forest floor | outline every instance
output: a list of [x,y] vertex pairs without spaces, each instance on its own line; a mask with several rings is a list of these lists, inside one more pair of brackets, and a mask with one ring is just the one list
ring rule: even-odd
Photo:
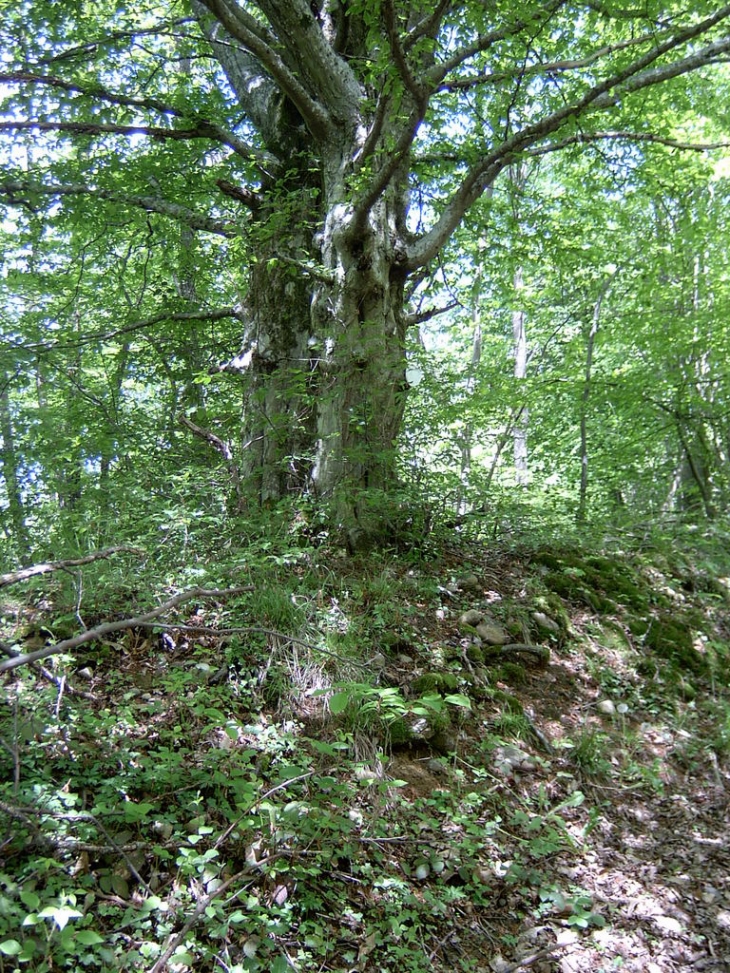
[[[694,554],[542,547],[496,551],[465,543],[419,559],[394,555],[358,560],[318,551],[262,562],[246,574],[246,593],[178,606],[156,627],[125,627],[69,654],[5,673],[0,725],[5,784],[0,792],[0,970],[90,970],[363,971],[471,971],[475,973],[730,970],[730,697],[728,686],[730,603],[722,563]],[[32,599],[5,596],[0,639],[27,651],[78,614],[78,592],[66,580],[38,583]],[[109,590],[101,578],[85,622],[109,620],[102,608]],[[126,597],[113,616],[130,614]]]

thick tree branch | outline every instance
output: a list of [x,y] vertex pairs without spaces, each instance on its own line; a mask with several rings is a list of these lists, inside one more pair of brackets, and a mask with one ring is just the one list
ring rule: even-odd
[[[523,30],[526,24],[520,19],[509,25],[501,28],[479,38],[472,44],[461,49],[448,59],[435,65],[425,73],[425,82],[415,82],[406,63],[397,37],[394,15],[388,16],[389,6],[387,2],[384,9],[387,31],[396,64],[407,88],[415,102],[415,108],[399,128],[396,144],[389,152],[387,161],[374,176],[370,185],[364,189],[355,205],[352,225],[353,231],[358,232],[368,212],[387,187],[408,154],[423,120],[431,91],[436,89],[445,75],[464,60]],[[547,6],[540,15],[546,19],[566,0],[554,0],[553,4]],[[466,212],[469,202],[434,252],[438,250]],[[409,270],[420,264],[409,265]],[[373,141],[369,137],[368,144]]]
[[374,175],[370,185],[365,188],[356,201],[354,206],[350,232],[356,235],[360,233],[368,213],[389,185],[409,152],[419,128],[423,120],[423,111],[425,106],[419,106],[412,111],[406,123],[396,144],[389,153],[386,161]]
[[[235,41],[211,15],[199,0],[193,0],[193,7],[198,12],[199,26],[211,47],[213,55],[221,67],[239,104],[254,127],[264,141],[275,153],[277,144],[276,119],[277,101],[279,97],[279,89],[257,59]],[[278,171],[281,163],[277,160],[268,168],[272,174]]]
[[[671,64],[656,67],[636,74],[620,84],[619,91],[608,90],[590,106],[593,111],[615,106],[626,95],[670,80],[711,64],[719,57],[730,53],[730,37],[724,37],[710,44],[690,55]],[[687,42],[683,37],[676,43],[668,43],[656,58],[647,54],[647,59],[655,60],[668,50]],[[712,21],[730,19],[730,5],[722,8],[722,16],[716,14]],[[695,31],[687,40],[706,31]]]
[[188,208],[157,197],[145,196],[136,196],[85,184],[67,185],[32,183],[28,181],[9,181],[0,184],[0,197],[4,196],[10,205],[21,205],[33,209],[34,197],[45,197],[84,196],[121,203],[165,216],[192,229],[201,230],[229,238],[237,237],[241,233],[228,221],[217,220],[197,214]]
[[358,121],[360,101],[363,95],[360,85],[348,63],[333,50],[312,11],[310,0],[258,0],[258,5],[271,24],[279,40],[288,52],[292,62],[291,67],[305,79],[309,93],[317,103],[325,104],[330,120],[353,131]]
[[405,266],[407,270],[414,270],[431,260],[450,237],[467,211],[510,162],[569,123],[587,113],[612,107],[627,95],[690,72],[705,65],[708,60],[730,50],[730,36],[713,42],[689,56],[662,66],[653,66],[661,57],[701,36],[730,16],[730,4],[700,23],[680,31],[604,81],[594,86],[581,98],[517,132],[488,154],[484,159],[472,166],[447,204],[440,218],[432,228],[410,247]]
[[252,17],[241,7],[230,0],[197,0],[196,5],[209,11],[231,38],[237,41],[260,62],[262,68],[296,107],[314,138],[325,138],[331,129],[331,121],[327,112],[308,92],[278,51],[282,48],[276,36]]
[[216,184],[222,193],[240,202],[244,205],[254,214],[258,212],[263,201],[261,196],[244,187],[237,186],[224,179],[221,178],[216,180]]

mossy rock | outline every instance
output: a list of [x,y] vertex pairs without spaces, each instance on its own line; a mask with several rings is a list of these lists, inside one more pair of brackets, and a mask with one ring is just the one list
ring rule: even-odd
[[482,648],[475,645],[470,645],[466,651],[466,655],[469,661],[477,665],[483,665],[485,658],[485,654]]
[[544,576],[543,582],[548,589],[567,601],[574,600],[576,589],[576,580],[562,573],[554,572],[550,572]]
[[578,579],[567,574],[548,573],[543,580],[546,587],[565,601],[574,604],[582,604],[597,612],[601,611],[603,603],[601,596],[595,591],[581,583],[584,579]]
[[560,558],[546,558],[539,562],[550,568],[544,579],[545,586],[567,601],[588,606],[597,613],[612,613],[622,606],[644,611],[649,603],[649,593],[645,581],[629,566],[603,556],[591,556],[583,558],[575,554]]
[[418,695],[422,695],[439,691],[441,684],[441,673],[427,672],[417,677],[411,684],[411,688],[414,693]]
[[525,668],[517,663],[509,662],[503,662],[494,672],[494,678],[498,680],[514,686],[518,686],[524,684],[527,674]]
[[499,662],[503,657],[503,650],[501,646],[488,646],[482,646],[483,660],[486,665],[492,665]]
[[[546,595],[542,595],[534,599],[532,603],[532,607],[545,613],[559,625],[562,634],[567,635],[571,628],[570,617],[565,608],[563,600],[556,594],[551,592]],[[522,641],[521,636],[515,641]]]
[[523,641],[524,639],[524,633],[523,624],[517,620],[511,620],[504,626],[511,639],[516,642]]
[[381,634],[379,639],[381,648],[389,653],[394,655],[399,653],[412,654],[415,648],[412,642],[405,638],[401,633],[393,631],[386,631]]
[[589,588],[580,588],[578,594],[578,600],[590,608],[595,612],[600,614],[604,609],[604,598],[596,591]]
[[551,551],[542,550],[534,553],[531,558],[531,562],[541,566],[546,567],[552,571],[556,571],[560,570],[562,563],[561,558]]
[[458,689],[460,684],[460,678],[456,673],[450,672],[445,672],[441,674],[441,681],[443,689],[448,692],[452,692]]
[[458,689],[460,684],[460,678],[456,673],[446,672],[426,672],[415,679],[411,684],[411,688],[414,693],[418,695],[425,695],[429,693],[445,693],[452,692]]
[[658,655],[666,659],[679,669],[687,670],[696,674],[706,673],[708,666],[706,660],[695,650],[692,629],[687,620],[679,617],[661,616],[652,620],[644,639],[645,646]]
[[632,645],[626,634],[620,626],[610,620],[603,620],[590,630],[590,634],[592,638],[601,648],[620,653],[624,653],[633,649]]
[[407,746],[413,739],[413,732],[406,722],[402,719],[397,719],[388,725],[387,730],[388,741],[391,747]]

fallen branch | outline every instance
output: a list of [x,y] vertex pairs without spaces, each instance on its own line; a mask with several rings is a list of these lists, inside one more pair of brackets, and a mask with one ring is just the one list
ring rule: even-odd
[[141,555],[147,553],[139,549],[125,546],[117,546],[98,551],[80,558],[61,560],[63,561],[41,563],[18,571],[0,575],[0,588],[43,574],[86,564],[99,559],[105,559],[116,553],[125,552]]
[[[257,877],[256,868],[247,864],[245,867],[225,881],[212,892],[201,897],[193,912],[176,935],[171,937],[166,948],[150,969],[148,973],[162,973],[176,950],[184,941],[188,933],[197,923],[214,900],[226,892],[232,886],[236,885],[241,879]],[[268,856],[257,863],[259,867],[269,861],[274,856]]]
[[564,944],[556,943],[556,944],[540,950],[517,961],[504,966],[499,967],[500,973],[514,973],[518,970],[524,969],[532,966],[543,959],[551,958],[559,951],[568,949],[571,950],[575,948],[575,944],[569,943]]
[[15,656],[0,663],[0,673],[50,656],[69,651],[81,645],[101,638],[113,632],[141,626],[180,604],[195,598],[222,598],[252,590],[250,586],[240,586],[221,590],[196,588],[181,593],[154,609],[140,616],[104,623],[75,636],[31,653]]

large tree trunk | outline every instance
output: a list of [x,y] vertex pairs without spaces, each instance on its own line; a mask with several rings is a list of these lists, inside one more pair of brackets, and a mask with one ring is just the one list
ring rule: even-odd
[[322,346],[319,374],[316,424],[317,452],[312,472],[312,486],[319,496],[334,499],[337,516],[346,523],[350,545],[356,548],[377,539],[377,534],[386,528],[382,510],[376,509],[396,478],[395,445],[403,416],[405,395],[405,324],[402,275],[395,265],[392,243],[393,226],[405,219],[387,195],[371,212],[365,226],[354,226],[347,213],[341,214],[336,204],[331,207],[324,227],[323,262],[333,282],[321,285],[314,299],[313,322]]
[[247,298],[243,309],[244,341],[240,354],[231,365],[243,373],[244,385],[241,442],[241,466],[246,492],[254,503],[269,505],[292,491],[306,488],[309,468],[314,454],[314,414],[313,383],[318,351],[311,327],[312,279],[298,265],[312,257],[312,214],[288,213],[293,225],[285,233],[277,227],[273,201],[261,215],[261,237],[249,277]]
[[[404,412],[406,317],[404,307],[408,153],[367,200],[353,203],[353,185],[373,122],[363,120],[364,90],[344,69],[345,62],[324,57],[332,73],[331,116],[320,132],[316,105],[281,94],[251,56],[232,52],[196,4],[214,50],[240,102],[254,123],[274,163],[255,198],[238,195],[251,211],[252,265],[242,312],[245,341],[233,366],[243,371],[245,384],[241,471],[251,497],[265,504],[304,490],[327,502],[351,549],[364,548],[386,536],[389,518],[382,502],[396,481],[395,445]],[[366,56],[366,42],[357,17],[349,18],[334,4],[328,31],[338,54],[353,58]],[[271,16],[281,26],[294,14],[278,3],[271,6]],[[387,140],[391,121],[384,116],[374,128]],[[313,62],[302,70],[310,84],[317,65]],[[414,109],[407,95],[402,105]],[[223,190],[236,197],[235,186]]]
[[344,528],[350,548],[356,549],[378,541],[388,528],[383,499],[396,481],[395,444],[403,416],[405,393],[405,354],[404,275],[396,268],[391,226],[404,220],[404,204],[388,196],[369,213],[364,225],[358,225],[339,201],[337,182],[324,173],[323,217],[314,211],[290,213],[285,235],[271,229],[272,216],[263,213],[261,250],[253,266],[244,313],[246,334],[243,350],[234,364],[245,373],[246,388],[243,433],[243,472],[252,496],[264,504],[303,489],[330,503],[336,521]]

